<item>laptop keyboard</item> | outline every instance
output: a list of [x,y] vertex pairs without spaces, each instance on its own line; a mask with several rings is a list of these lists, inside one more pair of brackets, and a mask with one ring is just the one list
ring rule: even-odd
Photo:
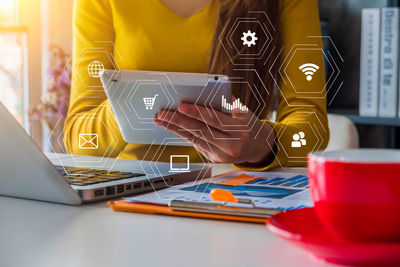
[[79,186],[91,185],[99,183],[108,182],[137,177],[143,176],[146,174],[140,173],[124,172],[93,169],[86,168],[72,167],[68,167],[56,166],[57,170],[62,174],[64,178],[69,184]]

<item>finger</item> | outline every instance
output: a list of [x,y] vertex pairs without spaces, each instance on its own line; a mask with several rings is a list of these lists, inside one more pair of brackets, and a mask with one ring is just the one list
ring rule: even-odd
[[241,126],[248,126],[248,118],[251,118],[251,112],[245,113],[241,116],[237,116],[233,117],[229,115],[213,109],[207,108],[203,106],[196,105],[185,103],[183,103],[178,106],[178,111],[183,114],[189,117],[203,122],[209,125],[214,128],[224,131],[242,130]]
[[163,121],[159,121],[159,125],[164,127],[167,130],[183,138],[193,145],[198,150],[209,160],[216,163],[231,163],[235,161],[230,157],[220,149],[214,145],[206,142],[206,141],[193,135],[189,132],[174,125],[167,123]]
[[238,152],[234,152],[239,148],[237,142],[241,142],[241,138],[233,138],[218,140],[209,136],[207,139],[203,133],[205,131],[197,130],[193,130],[189,131],[176,125],[155,118],[154,122],[159,125],[162,126],[167,130],[174,133],[179,136],[185,139],[196,147],[197,144],[201,144],[203,148],[206,146],[202,144],[207,144],[213,149],[207,151],[212,152],[216,155],[219,162],[224,162],[235,163],[239,162],[240,157],[235,156]]
[[189,132],[193,135],[215,145],[222,149],[227,149],[231,146],[230,142],[234,139],[226,133],[208,126],[204,123],[181,114],[178,112],[162,111],[157,115],[156,119],[170,123],[176,126]]
[[202,106],[185,103],[181,103],[178,107],[178,111],[183,114],[189,117],[207,124],[214,128],[218,129],[223,131],[227,129],[222,125],[233,125],[236,123],[231,116],[215,110]]
[[[206,126],[203,122],[193,119],[178,112],[174,111],[162,110],[156,116],[157,120],[165,121],[173,124],[179,127],[189,131],[193,129],[196,130],[202,129]],[[215,134],[223,135],[223,132],[215,130]]]
[[195,142],[199,142],[201,139],[194,135],[190,132],[175,125],[161,120],[155,119],[154,122],[160,126],[164,127],[167,130],[183,138],[189,142],[189,143],[194,144]]

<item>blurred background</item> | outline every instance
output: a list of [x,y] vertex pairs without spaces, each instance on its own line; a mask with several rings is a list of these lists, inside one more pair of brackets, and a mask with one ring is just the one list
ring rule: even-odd
[[[31,135],[35,142],[46,151],[55,151],[62,152],[63,148],[50,146],[52,135],[62,134],[62,124],[68,101],[70,70],[71,62],[70,58],[72,43],[72,12],[73,0],[0,0],[0,100],[6,105],[9,110]],[[359,91],[360,46],[361,10],[367,7],[385,7],[391,1],[373,0],[319,0],[322,24],[324,35],[328,35],[332,38],[332,43],[327,44],[327,49],[332,49],[333,42],[344,61],[339,64],[341,72],[339,81],[343,81],[343,87],[328,96],[328,108],[331,113],[343,114],[355,122],[360,134],[360,143],[362,147],[398,147],[398,128],[400,124],[400,119],[384,120],[377,118],[365,118],[358,115]]]
[[[0,98],[3,103],[27,131],[39,146],[48,151],[52,149],[48,141],[53,125],[49,125],[46,119],[51,123],[51,116],[56,118],[52,121],[57,121],[58,113],[57,104],[49,106],[48,102],[61,100],[67,102],[59,94],[67,87],[68,79],[62,85],[58,80],[68,75],[68,68],[72,44],[72,14],[73,0],[0,0]],[[56,95],[51,93],[57,89],[57,99],[45,99]]]

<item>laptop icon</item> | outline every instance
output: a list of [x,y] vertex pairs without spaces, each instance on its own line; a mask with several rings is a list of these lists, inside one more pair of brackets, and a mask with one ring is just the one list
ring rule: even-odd
[[189,172],[190,170],[190,160],[189,155],[170,155],[170,168],[169,172]]

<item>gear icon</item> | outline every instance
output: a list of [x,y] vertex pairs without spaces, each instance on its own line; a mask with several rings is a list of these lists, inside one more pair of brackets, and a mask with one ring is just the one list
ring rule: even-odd
[[248,45],[246,46],[251,47],[252,45],[256,45],[256,40],[258,40],[258,39],[255,32],[251,32],[249,29],[248,32],[243,32],[243,37],[240,39],[243,41],[243,45]]

